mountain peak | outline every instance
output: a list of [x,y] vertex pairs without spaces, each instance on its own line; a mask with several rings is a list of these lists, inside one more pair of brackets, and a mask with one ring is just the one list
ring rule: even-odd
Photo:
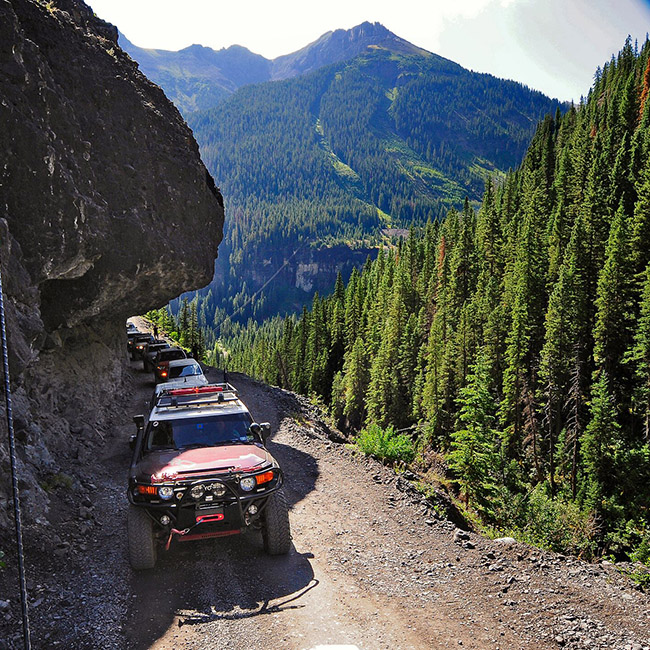
[[351,59],[363,53],[371,46],[387,49],[400,54],[408,54],[429,55],[430,53],[400,38],[378,22],[373,23],[366,21],[350,29],[339,29],[325,33],[315,41],[303,48],[293,53],[279,57],[273,60],[273,80],[288,78],[309,72],[323,66]]

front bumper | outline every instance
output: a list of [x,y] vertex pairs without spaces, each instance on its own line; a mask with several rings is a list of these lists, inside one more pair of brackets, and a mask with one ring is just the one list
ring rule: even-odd
[[[199,481],[181,481],[173,484],[174,492],[172,499],[166,501],[156,496],[137,494],[137,483],[130,486],[127,494],[130,504],[145,509],[153,521],[157,531],[169,534],[172,529],[186,532],[181,541],[205,537],[235,534],[257,524],[266,505],[269,495],[278,490],[283,484],[283,473],[276,467],[273,480],[260,486],[250,493],[241,493],[238,481],[218,481],[226,487],[226,493],[221,497],[213,495],[208,488],[200,500],[192,498],[190,492],[195,485],[200,484],[207,486],[214,485],[217,481],[206,479]],[[169,517],[169,524],[162,523],[165,517]]]

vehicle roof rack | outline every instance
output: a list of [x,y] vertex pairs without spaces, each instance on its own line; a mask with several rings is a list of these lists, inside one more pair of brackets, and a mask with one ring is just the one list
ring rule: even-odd
[[175,408],[191,406],[204,406],[238,400],[237,391],[230,383],[219,383],[187,388],[165,389],[156,397],[155,406],[161,408]]

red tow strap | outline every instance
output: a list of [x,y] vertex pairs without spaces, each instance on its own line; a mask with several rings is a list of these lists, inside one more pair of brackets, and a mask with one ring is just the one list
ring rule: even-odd
[[165,547],[165,550],[168,551],[170,547],[173,536],[176,535],[183,536],[187,534],[191,529],[189,528],[183,529],[185,530],[180,530],[172,528],[170,532],[170,534]]

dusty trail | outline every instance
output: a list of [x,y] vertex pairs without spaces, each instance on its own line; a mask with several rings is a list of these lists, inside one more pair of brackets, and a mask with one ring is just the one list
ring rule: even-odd
[[[125,530],[126,480],[129,458],[128,436],[135,430],[130,417],[145,410],[152,388],[151,377],[132,362],[132,391],[121,408],[114,434],[107,437],[98,461],[102,473],[80,487],[89,494],[86,510],[67,523],[63,513],[44,557],[31,567],[32,618],[35,648],[104,648],[307,649],[331,644],[373,648],[540,648],[650,650],[650,597],[633,589],[614,567],[587,564],[520,545],[506,546],[471,535],[469,541],[454,541],[455,526],[437,518],[426,502],[400,478],[373,461],[360,459],[345,447],[331,442],[307,405],[291,395],[236,374],[230,377],[257,421],[271,421],[273,433],[269,448],[285,470],[294,548],[287,557],[267,557],[256,534],[174,545],[169,553],[162,552],[154,571],[135,574],[128,567]],[[0,647],[19,647],[15,641],[0,639]],[[222,374],[210,369],[210,380],[222,381]]]

